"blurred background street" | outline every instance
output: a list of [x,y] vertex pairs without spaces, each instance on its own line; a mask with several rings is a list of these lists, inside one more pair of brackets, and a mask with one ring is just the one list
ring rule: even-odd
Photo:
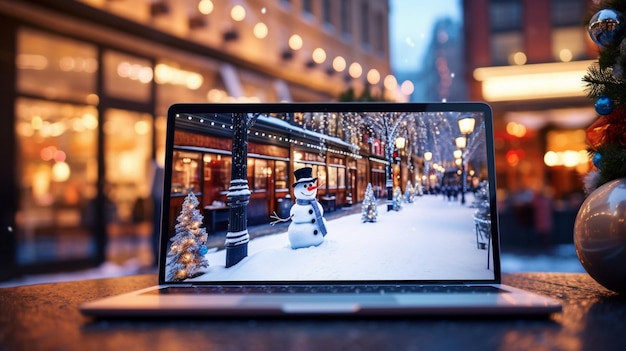
[[[0,0],[0,72],[0,106],[4,106],[0,127],[0,195],[0,286],[154,272],[154,253],[165,142],[165,118],[168,106],[176,102],[485,101],[493,107],[498,196],[503,256],[502,271],[582,271],[572,240],[574,221],[584,196],[582,179],[593,166],[586,152],[585,129],[596,117],[592,101],[586,97],[581,79],[599,53],[583,25],[594,11],[594,0],[442,0],[434,2],[399,0],[183,0]],[[366,130],[350,131],[351,120],[325,116],[318,118],[282,118],[280,122],[341,141],[328,153],[319,141],[298,148],[253,135],[247,177],[253,191],[250,206],[250,226],[261,225],[272,212],[284,209],[294,169],[307,163],[326,184],[320,195],[332,200],[333,209],[360,208],[367,184],[372,184],[379,198],[385,198],[385,165],[393,163],[394,180],[404,192],[408,179],[426,188],[444,185],[445,172],[428,166],[445,164],[447,156],[427,149],[412,154],[396,140],[394,161],[384,154],[385,141]],[[208,224],[222,226],[231,164],[224,128],[217,125],[204,150],[177,150],[173,194],[196,193]],[[460,177],[471,184],[480,178],[468,172]],[[163,214],[173,216],[177,202]]]

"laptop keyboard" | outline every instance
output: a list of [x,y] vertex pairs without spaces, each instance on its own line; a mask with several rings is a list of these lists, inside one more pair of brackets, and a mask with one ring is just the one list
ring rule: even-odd
[[153,294],[254,294],[262,293],[269,294],[298,294],[323,293],[333,294],[337,293],[378,294],[419,293],[448,293],[492,294],[506,292],[496,287],[490,286],[453,285],[345,285],[267,285],[247,286],[203,286],[181,287],[168,287],[149,292]]

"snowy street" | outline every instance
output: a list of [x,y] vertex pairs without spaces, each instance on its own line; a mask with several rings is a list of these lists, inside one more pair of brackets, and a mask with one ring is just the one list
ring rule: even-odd
[[210,265],[205,274],[189,280],[202,281],[220,281],[229,280],[244,281],[267,280],[409,280],[430,279],[447,280],[470,279],[493,279],[493,263],[490,255],[489,269],[487,269],[487,250],[478,249],[473,218],[475,209],[469,207],[473,199],[469,193],[467,205],[463,206],[458,202],[445,202],[441,196],[418,196],[412,204],[405,203],[399,212],[386,212],[386,205],[379,205],[377,223],[362,223],[360,213],[345,216],[328,221],[328,234],[320,246],[291,250],[286,232],[254,239],[249,244],[249,255],[236,265],[225,269],[225,250],[210,252],[206,255]]

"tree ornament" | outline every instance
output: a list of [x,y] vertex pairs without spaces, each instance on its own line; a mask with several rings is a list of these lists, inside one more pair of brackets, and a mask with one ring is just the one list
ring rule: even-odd
[[597,152],[593,155],[592,160],[592,162],[595,167],[599,169],[602,169],[602,154],[598,152]]
[[611,113],[614,109],[615,105],[612,99],[606,96],[600,96],[596,101],[594,105],[596,112],[601,115],[607,115]]
[[595,14],[591,19],[588,26],[588,31],[591,38],[599,47],[609,47],[618,45],[622,41],[624,32],[624,16],[619,12],[612,9],[602,9]]
[[576,217],[574,228],[574,242],[579,260],[587,272],[599,283],[609,289],[622,294],[626,294],[626,178],[620,178],[607,183],[590,193],[583,203]]

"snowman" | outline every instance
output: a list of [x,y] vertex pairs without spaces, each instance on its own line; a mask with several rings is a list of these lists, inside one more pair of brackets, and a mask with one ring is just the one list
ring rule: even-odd
[[302,248],[320,245],[324,240],[324,238],[327,233],[327,223],[323,215],[323,208],[316,199],[317,191],[317,178],[312,177],[312,167],[305,167],[295,171],[296,182],[292,185],[296,202],[291,208],[289,217],[284,219],[280,218],[275,214],[271,217],[275,219],[272,225],[278,222],[284,222],[291,220],[288,230],[288,235],[290,243],[292,249]]

